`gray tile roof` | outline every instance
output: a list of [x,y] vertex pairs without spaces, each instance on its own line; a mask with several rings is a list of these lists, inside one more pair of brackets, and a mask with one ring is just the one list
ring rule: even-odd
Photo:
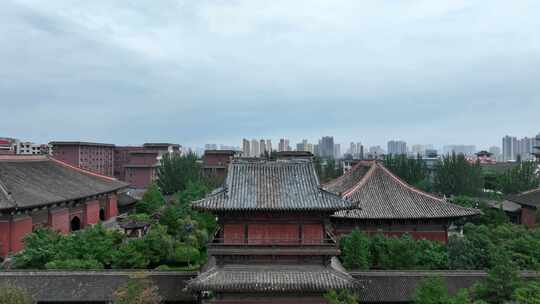
[[325,189],[339,194],[353,202],[357,208],[352,210],[342,210],[335,213],[333,217],[348,218],[377,219],[413,219],[436,218],[450,218],[468,216],[479,214],[479,210],[458,206],[434,195],[426,193],[409,185],[393,174],[379,162],[363,162],[358,164],[348,173],[334,181],[327,184]]
[[508,197],[507,200],[514,202],[518,204],[536,208],[540,208],[540,187],[539,189],[535,189],[520,193],[521,194],[513,195]]
[[326,191],[321,188],[311,160],[256,161],[234,160],[229,166],[225,188],[214,192],[206,198],[193,203],[194,208],[206,210],[311,210],[321,210],[332,211],[350,208],[352,203],[332,193]]
[[127,184],[114,179],[85,171],[43,156],[34,156],[30,157],[0,157],[0,210],[15,208],[29,208],[87,197],[110,192],[127,187]]
[[224,266],[215,266],[204,272],[188,283],[188,289],[195,291],[236,292],[255,292],[259,293],[272,292],[322,292],[332,289],[357,289],[361,288],[359,281],[355,280],[348,274],[330,266],[308,265],[226,265]]

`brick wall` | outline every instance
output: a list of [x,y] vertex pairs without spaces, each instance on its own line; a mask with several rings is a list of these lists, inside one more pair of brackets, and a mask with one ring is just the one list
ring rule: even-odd
[[118,211],[117,196],[116,194],[112,194],[108,197],[105,208],[105,213],[106,219],[109,219],[118,215]]
[[12,252],[18,252],[24,248],[23,239],[25,235],[32,232],[32,221],[31,217],[27,216],[23,216],[21,217],[13,218],[11,222],[11,229],[10,244]]
[[83,218],[82,223],[83,221],[83,228],[84,226],[97,224],[99,221],[99,215],[100,205],[98,200],[93,200],[95,201],[90,201],[85,204],[84,207]]
[[70,231],[70,212],[68,208],[61,208],[63,209],[51,210],[49,213],[49,225],[53,230],[58,231],[63,234],[68,234]]

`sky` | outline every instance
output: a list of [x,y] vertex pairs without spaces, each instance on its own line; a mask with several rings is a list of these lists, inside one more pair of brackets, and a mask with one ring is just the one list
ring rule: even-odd
[[242,138],[291,138],[291,144],[306,138],[313,142],[323,135],[333,135],[337,142],[346,143],[352,141],[385,147],[389,139],[400,139],[412,144],[474,144],[481,148],[499,144],[503,135],[532,136],[540,132],[540,0],[400,0],[327,0],[266,1],[250,0],[165,0],[155,1],[131,0],[2,0],[0,6],[0,135],[43,143],[52,140],[79,140],[126,144],[140,144],[148,141],[173,142],[188,146],[202,146],[206,143],[240,145]]

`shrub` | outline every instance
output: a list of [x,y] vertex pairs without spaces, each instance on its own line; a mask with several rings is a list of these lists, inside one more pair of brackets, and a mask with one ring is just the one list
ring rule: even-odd
[[449,297],[448,292],[443,280],[439,277],[431,277],[421,281],[414,294],[414,304],[447,304]]
[[31,296],[24,290],[20,288],[14,286],[8,285],[0,286],[0,304],[31,304],[35,303]]
[[114,304],[158,304],[162,302],[162,299],[158,292],[158,287],[153,284],[150,280],[146,280],[130,280],[126,283],[118,288],[114,293]]
[[335,290],[331,290],[324,294],[324,297],[326,301],[330,304],[358,304],[359,299],[357,295],[345,289],[342,289],[337,291]]
[[540,282],[536,281],[532,281],[527,283],[522,286],[518,287],[515,291],[513,297],[517,303],[522,304],[540,304]]
[[67,269],[71,270],[84,269],[92,269],[90,270],[102,269],[104,268],[103,264],[102,264],[96,260],[92,259],[88,260],[74,259],[69,259],[65,260],[56,260],[49,262],[45,265],[46,269]]

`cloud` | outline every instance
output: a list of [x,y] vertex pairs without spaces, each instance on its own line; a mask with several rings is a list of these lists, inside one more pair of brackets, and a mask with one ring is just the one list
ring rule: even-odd
[[498,143],[500,137],[507,133],[526,136],[537,133],[537,114],[540,108],[537,80],[540,75],[540,5],[534,0],[517,2],[448,0],[368,1],[345,0],[333,1],[312,0],[294,1],[194,1],[169,0],[150,3],[146,1],[72,0],[47,1],[20,0],[4,3],[1,12],[0,45],[0,105],[11,114],[0,121],[1,134],[41,141],[56,139],[80,139],[135,144],[154,139],[197,145],[210,141],[237,144],[243,136],[290,137],[296,139],[333,135],[340,141],[359,140],[372,144],[383,144],[393,136],[412,142],[442,144],[449,142],[475,143],[482,146]]

